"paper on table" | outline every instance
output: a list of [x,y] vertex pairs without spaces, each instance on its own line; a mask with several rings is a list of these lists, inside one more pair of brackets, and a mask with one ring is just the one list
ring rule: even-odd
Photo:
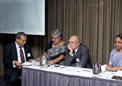
[[25,62],[21,64],[24,66],[28,66],[33,64],[30,62]]
[[104,72],[103,72],[99,75],[101,75],[101,78],[110,79],[111,79],[112,75],[113,77],[114,72],[106,71]]
[[106,70],[106,68],[107,64],[105,64],[101,66],[102,73],[103,72],[107,71]]
[[120,76],[122,77],[122,71],[118,70],[118,71],[113,74],[113,75]]

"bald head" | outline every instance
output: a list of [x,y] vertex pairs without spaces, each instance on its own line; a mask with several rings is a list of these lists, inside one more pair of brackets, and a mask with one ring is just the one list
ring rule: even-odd
[[72,40],[76,42],[79,42],[79,37],[75,35],[71,36],[69,40]]
[[78,48],[80,44],[79,41],[79,37],[75,35],[74,35],[70,37],[69,42],[69,46],[74,50]]

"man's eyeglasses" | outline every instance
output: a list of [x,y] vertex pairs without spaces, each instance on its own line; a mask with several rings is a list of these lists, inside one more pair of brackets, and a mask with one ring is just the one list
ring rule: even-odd
[[18,39],[21,40],[23,42],[27,42],[27,40]]
[[68,44],[74,44],[79,42],[68,42]]

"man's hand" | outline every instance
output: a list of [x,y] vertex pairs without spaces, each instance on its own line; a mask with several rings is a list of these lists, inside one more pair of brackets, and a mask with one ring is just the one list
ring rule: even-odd
[[70,53],[73,53],[73,49],[71,48],[69,44],[67,46],[68,50],[69,48]]
[[28,62],[32,62],[31,58],[29,61],[28,59]]
[[18,61],[14,61],[14,64],[18,67],[22,66],[20,65],[22,64]]

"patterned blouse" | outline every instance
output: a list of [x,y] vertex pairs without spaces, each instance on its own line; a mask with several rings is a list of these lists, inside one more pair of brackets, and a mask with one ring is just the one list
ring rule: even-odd
[[111,51],[110,56],[109,64],[110,64],[114,67],[118,67],[122,66],[122,51],[118,53],[114,53],[116,52],[115,49],[115,48]]
[[52,42],[53,44],[52,40],[48,45],[48,46],[45,51],[47,53],[47,57],[49,60],[53,60],[57,58],[58,56],[63,55],[64,55],[64,54],[66,50],[66,45],[65,44],[58,46],[54,48],[52,48]]

